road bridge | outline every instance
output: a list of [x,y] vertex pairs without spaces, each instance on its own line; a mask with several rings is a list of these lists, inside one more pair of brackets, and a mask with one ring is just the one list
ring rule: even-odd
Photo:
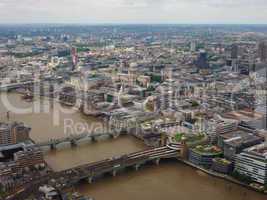
[[101,133],[86,133],[75,135],[71,135],[69,136],[56,139],[51,139],[47,141],[36,143],[37,146],[42,147],[50,147],[51,150],[55,150],[59,144],[66,143],[70,143],[72,147],[73,146],[77,146],[77,144],[80,140],[85,139],[89,139],[92,141],[96,141],[98,137],[99,138],[103,136],[107,136],[111,138],[117,138],[119,135],[120,134],[105,132]]

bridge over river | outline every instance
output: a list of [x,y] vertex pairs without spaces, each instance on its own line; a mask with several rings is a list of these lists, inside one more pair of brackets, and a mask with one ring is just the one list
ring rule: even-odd
[[52,150],[56,149],[59,144],[66,143],[70,143],[72,147],[73,146],[77,146],[77,143],[81,140],[85,139],[89,139],[92,141],[96,141],[98,137],[99,138],[103,136],[106,136],[112,138],[116,138],[121,134],[105,132],[101,133],[93,132],[95,133],[85,133],[74,135],[72,135],[56,139],[51,139],[47,141],[36,143],[37,146],[42,147],[50,147],[51,151]]
[[170,145],[157,148],[149,149],[142,151],[121,156],[115,157],[92,163],[80,166],[70,169],[58,172],[51,173],[45,176],[39,177],[34,177],[32,181],[24,184],[20,187],[15,195],[7,197],[6,200],[23,200],[31,194],[38,193],[38,188],[43,185],[48,183],[56,188],[60,190],[66,188],[73,186],[83,180],[87,181],[89,183],[93,183],[96,179],[108,174],[115,176],[120,172],[128,168],[133,168],[131,169],[137,170],[143,165],[150,162],[154,163],[158,165],[161,159],[174,158],[180,157],[183,145],[179,144],[170,144]]

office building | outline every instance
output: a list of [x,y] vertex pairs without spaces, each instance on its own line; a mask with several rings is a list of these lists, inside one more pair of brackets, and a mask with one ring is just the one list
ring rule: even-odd
[[77,48],[73,47],[72,47],[71,51],[72,61],[73,66],[72,70],[76,70],[75,69],[78,63],[78,59]]
[[259,136],[254,133],[250,131],[240,130],[242,129],[237,129],[237,130],[223,134],[218,136],[218,146],[220,146],[224,151],[224,157],[230,160],[234,160],[235,159],[235,155],[240,153],[243,149],[259,144],[264,141],[264,138]]
[[0,146],[3,145],[8,145],[13,144],[13,139],[11,133],[10,126],[8,124],[2,123],[0,125]]
[[215,146],[211,146],[207,145],[208,146],[198,146],[195,148],[189,150],[189,161],[197,165],[208,167],[212,167],[211,166],[213,162],[213,159],[217,157],[221,157],[223,155],[222,151],[219,147]]
[[263,184],[267,184],[267,148],[266,144],[260,144],[244,150],[239,154],[236,157],[235,169],[238,173],[243,174],[250,177],[256,182]]
[[30,139],[29,133],[30,133],[31,128],[30,128],[26,126],[22,123],[14,122],[15,123],[8,124],[4,123],[0,123],[0,146],[7,145],[17,144],[18,143],[23,142]]
[[209,67],[209,65],[207,56],[207,52],[205,50],[201,50],[199,54],[198,58],[196,62],[196,65],[199,70],[208,69]]
[[232,172],[233,168],[233,162],[230,161],[225,159],[226,158],[221,158],[217,157],[219,158],[214,158],[212,164],[212,170],[213,170],[220,173],[226,174],[230,174]]
[[197,45],[195,41],[192,41],[190,44],[190,48],[191,52],[195,52],[196,50]]
[[43,153],[42,152],[39,148],[36,147],[30,142],[26,143],[21,143],[13,145],[6,146],[0,147],[0,177],[3,176],[10,176],[10,175],[19,173],[23,170],[27,168],[32,168],[38,165],[44,165]]
[[260,59],[261,62],[266,62],[267,60],[267,42],[265,41],[263,41],[259,43],[258,48],[258,55]]
[[237,44],[232,44],[231,49],[231,59],[237,59],[238,57],[238,51],[239,49]]

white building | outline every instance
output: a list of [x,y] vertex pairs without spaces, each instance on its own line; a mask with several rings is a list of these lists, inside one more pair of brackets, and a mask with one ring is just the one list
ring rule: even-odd
[[236,159],[235,170],[241,174],[242,174],[246,175],[250,177],[256,182],[263,184],[267,184],[267,148],[266,144],[260,144],[247,149],[243,151],[243,152],[236,156]]

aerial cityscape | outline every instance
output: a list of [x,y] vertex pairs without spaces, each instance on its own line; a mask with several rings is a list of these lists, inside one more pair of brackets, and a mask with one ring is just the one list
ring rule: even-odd
[[[103,0],[103,2],[58,0],[58,2],[24,0],[20,2],[0,0],[0,7],[3,12],[0,16],[0,200],[133,200],[137,199],[148,200],[196,200],[266,200],[267,190],[267,24],[266,2],[259,0],[252,1],[246,0],[226,1],[200,0],[183,1],[167,0],[160,1],[140,0]],[[240,16],[242,11],[248,12],[247,17]]]

